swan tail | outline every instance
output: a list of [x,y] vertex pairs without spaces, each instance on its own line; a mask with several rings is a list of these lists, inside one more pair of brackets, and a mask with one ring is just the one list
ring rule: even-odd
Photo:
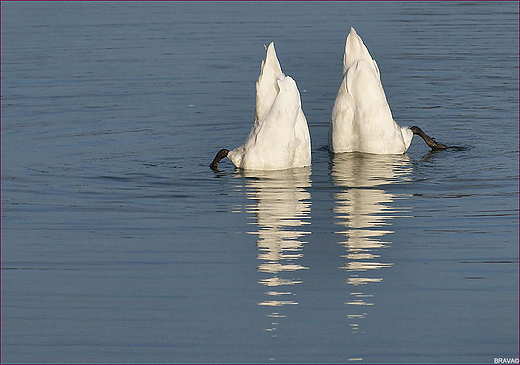
[[375,62],[360,36],[357,33],[355,29],[352,26],[349,34],[348,34],[345,45],[345,49],[343,63],[343,72],[345,73],[350,66],[358,60],[363,59],[369,61],[379,77],[379,69],[376,62]]
[[285,77],[282,71],[277,57],[273,41],[266,47],[266,52],[265,59],[262,61],[260,74],[256,83],[256,105],[255,122],[261,122],[266,117],[272,105],[279,90],[277,80]]

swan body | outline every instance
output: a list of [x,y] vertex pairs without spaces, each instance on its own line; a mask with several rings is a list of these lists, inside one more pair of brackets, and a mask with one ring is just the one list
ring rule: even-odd
[[425,134],[417,127],[400,127],[393,119],[380,78],[380,72],[378,66],[354,28],[351,28],[346,40],[343,64],[343,78],[334,104],[329,132],[329,150],[334,153],[347,152],[359,152],[377,154],[402,154],[406,152],[410,145],[414,134],[419,134],[432,149],[447,148],[443,145],[438,144]]
[[261,71],[256,84],[256,101],[255,118],[252,129],[243,145],[230,151],[224,149],[219,152],[210,166],[215,170],[220,159],[227,156],[237,168],[252,170],[280,170],[298,167],[311,166],[311,147],[310,136],[306,119],[301,106],[300,94],[295,81],[289,76],[283,75],[274,47],[274,43],[270,43],[266,50],[266,56],[261,65]]

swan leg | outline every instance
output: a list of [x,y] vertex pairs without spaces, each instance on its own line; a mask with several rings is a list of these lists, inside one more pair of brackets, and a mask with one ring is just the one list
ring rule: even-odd
[[229,152],[229,150],[225,149],[221,149],[216,155],[214,159],[210,165],[211,169],[212,169],[215,171],[217,171],[219,161],[227,156]]
[[444,144],[438,143],[432,138],[422,131],[422,129],[416,126],[414,126],[410,128],[414,134],[416,134],[420,136],[427,144],[432,150],[444,149],[448,148]]

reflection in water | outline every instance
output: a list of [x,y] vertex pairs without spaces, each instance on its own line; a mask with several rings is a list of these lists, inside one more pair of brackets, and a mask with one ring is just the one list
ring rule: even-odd
[[345,246],[345,265],[340,268],[349,272],[349,276],[346,281],[347,285],[352,286],[351,297],[346,303],[349,309],[348,317],[351,321],[351,328],[356,332],[359,328],[359,320],[366,317],[366,307],[372,305],[372,294],[366,294],[362,286],[372,283],[380,283],[383,279],[381,269],[391,267],[392,263],[381,260],[381,249],[391,245],[386,235],[392,233],[390,220],[408,209],[398,209],[391,207],[396,198],[402,198],[388,192],[384,187],[393,183],[408,180],[411,173],[412,168],[407,155],[375,155],[355,153],[335,154],[332,160],[332,176],[335,185],[344,188],[334,195],[335,202],[334,215],[342,229],[335,232],[344,235],[344,241],[339,242]]
[[[310,186],[310,167],[280,171],[244,171],[240,174],[246,177],[247,197],[254,202],[248,206],[248,212],[255,213],[257,230],[249,233],[258,235],[257,243],[259,264],[258,271],[268,275],[258,283],[266,286],[266,298],[257,305],[274,307],[269,316],[273,321],[268,331],[276,330],[277,318],[284,317],[280,312],[280,307],[287,305],[297,305],[291,287],[303,282],[293,277],[294,272],[307,268],[297,263],[303,255],[302,250],[302,237],[311,233],[308,227],[311,209],[310,194],[306,189]],[[286,276],[287,272],[292,275]]]

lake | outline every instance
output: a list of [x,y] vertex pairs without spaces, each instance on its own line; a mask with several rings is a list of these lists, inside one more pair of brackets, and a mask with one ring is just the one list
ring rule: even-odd
[[[1,46],[1,354],[3,363],[493,363],[496,358],[519,358],[519,7],[513,2],[1,2]],[[400,125],[416,125],[451,148],[433,153],[417,136],[405,155],[329,154],[326,145],[332,108],[341,79],[345,38],[353,25],[380,66],[381,78],[394,117]],[[255,89],[265,45],[274,40],[282,70],[297,81],[312,140],[312,167],[274,172],[239,171],[226,159],[215,173],[208,166],[219,148],[234,148],[244,143],[254,120]]]

